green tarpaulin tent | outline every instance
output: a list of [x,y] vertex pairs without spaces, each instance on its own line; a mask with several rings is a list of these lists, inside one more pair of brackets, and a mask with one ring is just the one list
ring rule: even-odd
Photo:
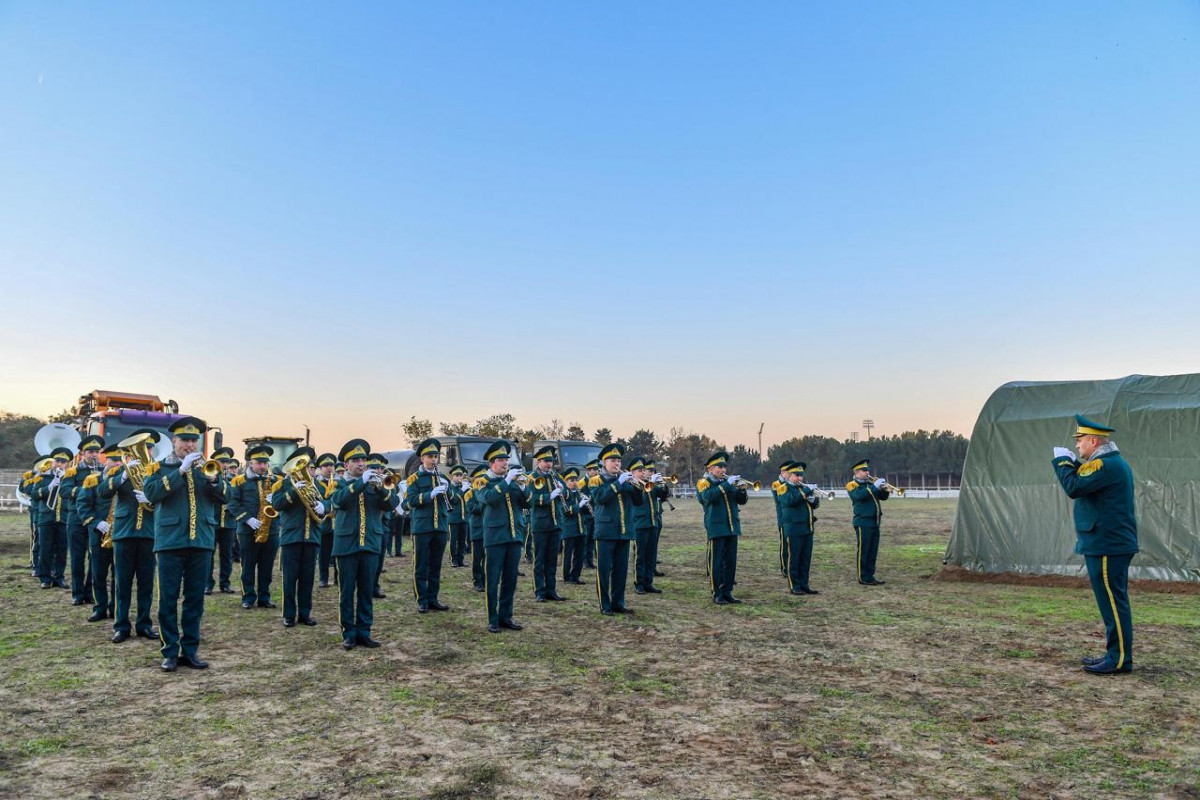
[[1071,506],[1051,467],[1053,446],[1072,447],[1076,412],[1116,428],[1113,439],[1134,470],[1140,552],[1131,566],[1132,578],[1200,582],[1200,374],[1168,376],[1130,376],[1115,380],[1052,382],[1013,382],[1000,387],[984,405],[971,437],[963,472],[961,493],[945,562],[975,571],[1076,575],[1083,571],[1083,558],[1075,554]]

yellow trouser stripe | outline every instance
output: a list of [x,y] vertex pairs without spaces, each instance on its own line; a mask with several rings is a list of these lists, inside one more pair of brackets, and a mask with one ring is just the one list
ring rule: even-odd
[[785,570],[787,575],[789,590],[795,590],[795,587],[792,581],[791,562],[792,558],[791,553],[791,543],[790,538],[785,538],[784,543],[786,563],[786,567]]
[[599,540],[594,541],[594,558],[597,566],[596,573],[596,582],[597,598],[602,607],[603,602],[600,581],[599,558]]
[[708,571],[710,586],[710,593],[715,593],[715,577],[713,574],[713,548],[712,541],[711,538],[708,542],[708,554],[707,558],[708,562]]
[[1121,668],[1125,659],[1125,651],[1122,630],[1118,611],[1108,578],[1108,567],[1107,556],[1102,556],[1102,572],[1104,585],[1109,599],[1117,631],[1119,652],[1119,656],[1116,666],[1117,670]]
[[861,582],[862,574],[862,528],[855,527],[857,544],[856,547],[857,552],[856,556],[857,562],[857,577]]

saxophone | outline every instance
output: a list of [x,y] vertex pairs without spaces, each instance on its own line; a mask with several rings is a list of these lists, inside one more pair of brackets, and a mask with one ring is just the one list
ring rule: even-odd
[[255,535],[255,543],[265,543],[269,538],[271,522],[279,516],[278,511],[270,504],[270,496],[272,492],[278,485],[270,485],[265,483],[272,480],[273,476],[269,471],[258,480],[263,483],[263,491],[259,500],[259,508],[257,516],[260,526]]
[[[112,536],[115,512],[118,500],[118,496],[114,494],[110,501],[110,507],[106,519],[107,528],[102,537],[100,547],[104,549],[113,549],[113,541]],[[103,476],[108,479],[122,467],[114,466],[104,471]]]

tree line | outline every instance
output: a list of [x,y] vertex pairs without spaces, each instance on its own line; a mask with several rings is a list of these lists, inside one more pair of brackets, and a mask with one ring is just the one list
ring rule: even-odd
[[872,472],[902,486],[940,483],[958,485],[968,444],[967,437],[948,431],[909,431],[897,435],[876,437],[868,441],[841,440],[819,435],[796,436],[768,449],[765,462],[756,449],[738,445],[727,449],[710,436],[674,426],[663,439],[651,430],[639,429],[626,437],[616,436],[610,428],[599,428],[590,437],[580,424],[553,419],[549,423],[528,428],[519,427],[513,414],[504,413],[482,418],[474,422],[434,422],[413,416],[401,427],[411,446],[432,435],[473,435],[507,439],[516,443],[522,452],[528,452],[539,439],[593,440],[605,444],[620,442],[630,455],[650,456],[657,461],[662,471],[677,475],[682,483],[692,484],[704,474],[704,460],[718,448],[729,451],[729,472],[768,484],[778,475],[778,463],[788,458],[806,462],[808,481],[837,487],[849,480],[852,463],[865,457],[871,460]]

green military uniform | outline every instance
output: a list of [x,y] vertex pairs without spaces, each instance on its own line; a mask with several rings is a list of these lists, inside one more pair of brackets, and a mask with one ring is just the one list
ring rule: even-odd
[[[881,478],[872,480],[852,478],[845,487],[852,502],[853,524],[856,535],[856,567],[858,582],[863,585],[883,585],[885,581],[878,580],[875,574],[880,535],[880,526],[882,515],[881,503],[887,500],[890,495]],[[853,466],[852,471],[869,470],[869,460],[864,459]]]
[[[138,502],[133,484],[128,480],[128,469],[117,460],[122,452],[118,446],[105,449],[111,465],[97,485],[96,517],[103,513],[112,538],[115,586],[114,643],[120,643],[130,638],[131,630],[140,637],[158,641],[160,635],[154,630],[151,619],[156,564],[154,550],[154,508]],[[130,622],[130,610],[135,580],[137,584],[137,614],[132,628]],[[159,442],[160,434],[152,429],[143,429],[133,434],[149,434],[153,443]]]
[[[535,599],[539,602],[566,600],[556,591],[558,556],[565,513],[563,498],[565,488],[552,469],[541,469],[536,467],[527,486],[530,503],[530,531],[533,541]],[[554,462],[556,455],[556,448],[547,445],[536,451],[533,456],[534,465],[542,461]]]
[[[207,581],[206,594],[210,594],[219,584],[220,592],[225,594],[234,593],[231,585],[234,545],[236,539],[233,513],[229,506],[224,505],[219,508],[213,564]],[[233,450],[228,447],[221,447],[214,451],[211,457],[220,463],[223,470],[229,470],[236,461]]]
[[43,479],[36,469],[36,463],[32,469],[24,473],[20,485],[20,491],[29,501],[30,543],[30,559],[29,568],[33,577],[40,577],[40,550],[38,532],[40,521],[40,515],[37,508],[39,503],[31,497],[32,486]]
[[636,536],[635,587],[639,594],[651,593],[656,594],[662,592],[653,583],[657,572],[658,550],[662,527],[662,502],[671,496],[671,490],[662,476],[657,474],[653,460],[645,459],[642,467],[651,473],[651,477],[644,487],[645,497],[642,505],[634,507],[634,515]]
[[780,477],[771,483],[779,540],[779,558],[780,570],[784,575],[788,575],[788,567],[785,555],[786,542],[783,528],[782,511],[780,504],[780,487],[787,485],[786,474],[794,462],[788,458],[779,464]]
[[1055,472],[1067,496],[1074,500],[1073,516],[1076,533],[1076,553],[1084,556],[1091,584],[1106,630],[1106,652],[1103,657],[1084,659],[1084,670],[1097,674],[1128,673],[1133,669],[1133,623],[1128,591],[1128,574],[1131,560],[1139,550],[1132,470],[1109,438],[1115,429],[1094,422],[1076,414],[1077,429],[1075,437],[1098,436],[1105,439],[1090,455],[1087,461],[1080,463],[1064,448],[1057,450],[1053,462]]
[[[387,598],[381,587],[381,575],[385,569],[384,565],[388,550],[389,539],[395,535],[395,524],[396,510],[403,499],[403,488],[398,487],[385,491],[389,501],[384,504],[380,519],[380,556],[376,563],[372,595],[376,599],[382,599]],[[367,457],[367,468],[382,473],[388,468],[387,458],[381,454],[373,453]],[[397,504],[393,506],[392,499],[396,500]]]
[[[784,554],[790,592],[795,595],[819,594],[809,586],[810,569],[816,518],[815,511],[819,506],[820,500],[813,488],[802,483],[783,482],[777,481],[775,485],[775,500],[780,513],[781,529],[784,536]],[[802,481],[806,467],[805,462],[789,462],[786,471],[789,476],[796,474]]]
[[[449,483],[435,467],[429,471],[423,466],[407,478],[404,505],[409,510],[414,553],[413,590],[419,613],[444,610],[449,608],[439,601],[441,568],[450,530]],[[440,443],[432,438],[421,441],[415,449],[418,458],[440,456]]]
[[[54,468],[43,476],[44,479],[31,484],[30,496],[35,502],[42,520],[39,531],[41,587],[47,589],[54,587],[68,589],[65,577],[68,550],[66,524],[68,510],[66,503],[62,501],[61,483],[75,455],[69,448],[57,447],[49,454],[54,460]],[[54,507],[50,507],[50,500],[55,500]]]
[[[339,619],[343,638],[342,645],[348,651],[360,644],[371,648],[380,646],[370,635],[373,622],[373,590],[377,566],[382,550],[382,515],[385,508],[394,508],[400,500],[393,493],[382,488],[369,469],[359,477],[351,477],[349,462],[346,476],[339,478],[330,501],[335,509],[333,557],[337,559],[340,592]],[[366,462],[370,454],[370,445],[363,439],[353,439],[345,444],[339,453],[339,460]]]
[[[326,512],[325,502],[319,500],[316,508],[312,508],[305,502],[293,477],[289,474],[276,484],[271,497],[271,505],[281,514],[276,522],[280,537],[280,561],[283,590],[283,625],[291,628],[297,620],[309,627],[318,624],[312,619],[313,587],[320,544],[320,528]],[[316,454],[311,448],[301,447],[289,458],[289,464],[301,456],[315,462]],[[315,490],[316,485],[310,474],[308,481],[300,481]]]
[[[562,534],[562,545],[563,555],[562,576],[565,583],[581,585],[583,582],[580,577],[583,565],[587,539],[586,530],[584,526],[584,511],[588,509],[588,501],[583,501],[584,496],[578,488],[573,490],[568,488],[562,499],[564,516]],[[576,467],[570,467],[561,474],[564,482],[574,479],[579,479],[580,473]]]
[[[93,564],[89,557],[91,553],[88,528],[82,524],[76,505],[79,493],[89,475],[101,471],[98,460],[94,465],[91,459],[97,459],[104,446],[104,439],[97,435],[88,435],[81,440],[79,447],[80,455],[84,457],[66,471],[60,485],[60,502],[66,505],[66,532],[70,557],[72,605],[81,605],[95,601],[92,585],[93,579]],[[107,618],[112,610],[107,604],[108,596],[107,586],[98,591],[105,595],[105,602],[102,606],[102,615],[88,621],[98,621]]]
[[268,462],[274,451],[272,447],[260,444],[248,448],[245,455],[247,462],[265,466],[266,470],[260,474],[251,466],[231,480],[232,498],[230,505],[233,521],[237,525],[241,556],[242,609],[249,609],[256,605],[262,608],[276,608],[271,599],[271,587],[274,565],[279,549],[279,533],[277,524],[270,516],[270,497],[280,481],[271,471]]
[[[486,606],[488,617],[488,630],[496,634],[503,628],[518,630],[523,627],[513,619],[513,608],[521,554],[526,529],[525,510],[529,505],[529,494],[515,477],[515,470],[501,476],[490,469],[486,474],[487,484],[476,490],[477,497],[483,508],[483,535]],[[511,445],[506,441],[498,440],[485,451],[484,460],[490,465],[507,464]]]
[[590,501],[590,489],[589,484],[592,477],[591,471],[599,473],[601,466],[599,459],[593,459],[586,464],[580,479],[580,491],[582,495],[589,498],[589,502],[583,507],[583,522],[586,538],[586,542],[584,550],[585,556],[584,565],[590,569],[595,569],[595,562],[594,509]]
[[[327,479],[318,474],[315,478],[318,490],[326,505],[326,514],[319,527],[321,540],[318,562],[319,585],[324,588],[329,585],[330,566],[332,562],[333,536],[333,507],[331,501],[332,495],[337,485],[336,477],[332,476]],[[321,469],[330,465],[336,465],[337,458],[332,453],[322,453],[316,460],[316,468]]]
[[471,544],[470,549],[472,557],[472,584],[476,592],[484,592],[486,579],[485,568],[485,558],[483,516],[483,506],[478,497],[478,491],[487,485],[486,475],[488,468],[482,464],[475,467],[471,472],[472,486],[464,495],[464,500]]
[[719,479],[711,472],[711,468],[724,466],[728,459],[728,453],[719,450],[707,459],[706,466],[709,470],[698,482],[696,488],[697,498],[704,510],[704,521],[708,544],[708,570],[713,601],[720,605],[741,602],[731,594],[736,581],[738,542],[741,533],[740,522],[740,506],[745,505],[748,500],[747,490],[728,479]]
[[[101,504],[98,494],[98,484],[105,470],[98,461],[94,469],[88,461],[82,462],[73,487],[70,491],[71,505],[69,529],[74,526],[81,530],[87,543],[88,561],[85,591],[93,600],[92,614],[88,617],[88,622],[99,622],[113,617],[113,602],[115,593],[111,586],[113,559],[111,540],[106,537],[104,529],[108,528],[109,524],[104,517],[98,517],[98,508]],[[103,450],[103,440],[97,436],[88,436],[81,444],[81,452],[91,452],[98,443]],[[106,522],[99,528],[95,527],[98,521]]]
[[[218,507],[230,501],[230,486],[219,473],[210,480],[202,473],[203,455],[197,452],[180,459],[173,454],[152,465],[144,484],[144,496],[155,505],[155,553],[158,565],[160,639],[163,671],[173,671],[179,665],[202,669],[208,666],[197,656],[206,582],[211,566]],[[205,422],[193,417],[184,417],[167,428],[177,440],[199,440],[206,430]],[[181,637],[178,604],[181,584],[183,591]]]
[[[628,569],[630,543],[636,539],[634,523],[634,506],[644,502],[644,492],[632,479],[629,471],[611,472],[606,464],[601,473],[589,480],[590,497],[595,519],[594,529],[597,571],[597,592],[602,614],[633,613],[625,606],[625,593]],[[621,444],[610,444],[601,451],[600,459],[603,463],[613,459],[615,469],[619,470],[625,449]]]
[[461,465],[456,465],[449,471],[450,487],[447,494],[449,513],[449,548],[452,567],[464,567],[466,555],[470,549],[468,524],[465,506],[465,496],[467,491],[461,485],[467,475],[467,469]]

